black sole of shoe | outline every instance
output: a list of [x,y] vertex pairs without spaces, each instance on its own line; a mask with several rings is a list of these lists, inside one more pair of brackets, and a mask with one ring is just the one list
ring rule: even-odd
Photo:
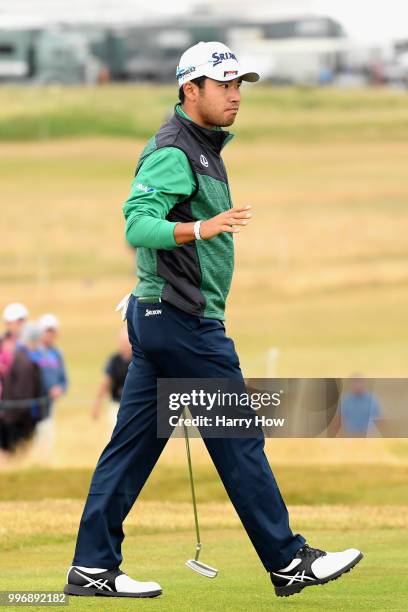
[[351,563],[343,568],[337,572],[323,579],[316,579],[315,581],[302,584],[299,583],[292,585],[284,587],[275,587],[275,594],[280,597],[285,597],[293,595],[300,592],[306,587],[325,584],[333,580],[335,580],[345,573],[349,572],[364,556],[361,552]]
[[152,598],[162,595],[162,590],[158,590],[144,593],[128,593],[124,592],[122,593],[116,592],[102,591],[101,589],[93,588],[88,588],[76,585],[66,584],[63,590],[64,594],[78,596],[84,596],[91,597],[95,596],[110,597]]

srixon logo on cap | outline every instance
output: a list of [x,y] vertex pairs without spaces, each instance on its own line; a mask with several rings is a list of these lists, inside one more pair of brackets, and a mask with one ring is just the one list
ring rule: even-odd
[[231,52],[227,52],[221,53],[214,52],[212,55],[213,61],[213,67],[214,67],[219,64],[223,61],[230,59],[237,61],[237,59],[235,55]]

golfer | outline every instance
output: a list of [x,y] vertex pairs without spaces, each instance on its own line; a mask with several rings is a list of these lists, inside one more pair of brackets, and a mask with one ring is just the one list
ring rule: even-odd
[[[220,155],[233,135],[222,129],[233,124],[240,107],[242,81],[258,81],[259,75],[242,67],[234,53],[221,42],[200,42],[187,50],[181,57],[177,70],[180,103],[176,105],[174,114],[147,144],[140,157],[130,195],[124,206],[127,242],[137,249],[137,266],[139,281],[128,302],[126,317],[133,354],[124,387],[115,429],[97,464],[80,524],[73,563],[68,572],[64,593],[88,596],[153,597],[162,594],[162,587],[157,582],[138,582],[119,570],[122,560],[123,523],[168,441],[157,437],[156,383],[158,377],[179,378],[225,378],[244,382],[233,341],[225,335],[224,311],[233,271],[233,235],[247,227],[252,214],[249,206],[233,207],[226,171]],[[230,498],[261,561],[270,576],[277,595],[288,596],[312,585],[325,583],[351,569],[363,556],[356,548],[333,553],[309,547],[302,536],[291,532],[286,507],[264,452],[264,439],[260,438],[205,438],[204,442]]]

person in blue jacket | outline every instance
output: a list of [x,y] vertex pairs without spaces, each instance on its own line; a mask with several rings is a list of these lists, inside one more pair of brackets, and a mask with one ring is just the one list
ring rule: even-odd
[[36,428],[37,432],[36,441],[38,451],[42,459],[46,458],[50,459],[54,450],[55,442],[55,424],[53,416],[53,411],[55,403],[61,396],[65,394],[68,387],[68,381],[65,363],[63,355],[61,351],[56,345],[59,328],[59,322],[56,316],[50,313],[41,316],[38,322],[40,333],[40,343],[34,356],[36,363],[40,366],[43,384],[47,399],[42,406],[42,410],[39,421]]
[[56,316],[52,314],[45,314],[39,320],[39,324],[41,332],[41,337],[38,363],[41,368],[44,384],[49,400],[46,417],[52,416],[53,403],[62,396],[66,391],[68,386],[68,381],[65,363],[62,352],[56,345],[56,341],[59,329],[59,322]]

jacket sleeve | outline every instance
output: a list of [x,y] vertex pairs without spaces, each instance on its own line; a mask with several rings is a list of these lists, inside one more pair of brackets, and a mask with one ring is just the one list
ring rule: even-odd
[[67,371],[63,354],[61,350],[57,350],[57,352],[59,363],[59,377],[58,375],[60,385],[64,391],[65,392],[67,391],[69,382],[68,381]]
[[186,198],[195,191],[196,183],[192,168],[184,152],[174,147],[164,147],[150,154],[143,163],[132,183],[130,194],[123,206],[123,211],[126,221],[125,234],[127,242],[134,248],[141,247],[156,249],[172,249],[178,246],[174,237],[174,228],[176,223],[164,219],[177,202]]

